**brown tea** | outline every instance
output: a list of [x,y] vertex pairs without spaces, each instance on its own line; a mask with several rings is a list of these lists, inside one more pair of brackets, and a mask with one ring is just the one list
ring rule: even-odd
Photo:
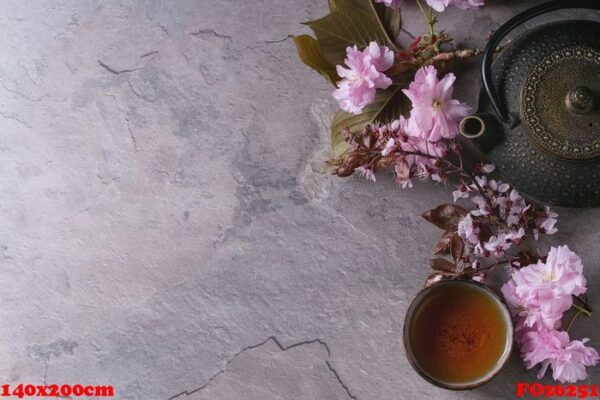
[[462,284],[454,284],[436,288],[424,299],[415,311],[410,329],[410,345],[416,361],[424,372],[436,381],[450,384],[472,382],[484,377],[497,367],[507,348],[507,330],[509,329],[504,312],[500,303],[482,288],[474,285]]

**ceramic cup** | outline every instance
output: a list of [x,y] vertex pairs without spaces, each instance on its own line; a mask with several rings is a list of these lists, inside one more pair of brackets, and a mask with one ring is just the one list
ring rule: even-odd
[[[469,280],[447,280],[435,284],[422,290],[415,298],[409,307],[405,319],[403,332],[406,355],[413,368],[426,380],[439,387],[451,390],[463,390],[476,388],[492,380],[507,363],[510,357],[513,344],[514,328],[510,312],[501,298],[485,285]],[[481,348],[488,349],[493,342],[495,350],[487,361],[489,367],[466,378],[453,379],[444,378],[428,369],[427,365],[441,365],[430,360],[426,361],[418,349],[423,347],[419,340],[423,341],[425,336],[432,335],[431,331],[437,330],[436,337],[451,337],[453,333],[444,326],[445,322],[441,323],[434,322],[433,328],[421,333],[416,331],[422,323],[418,320],[420,313],[428,307],[436,307],[432,304],[448,304],[454,301],[459,310],[462,303],[465,307],[465,313],[452,310],[453,314],[466,317],[478,315],[472,311],[469,298],[461,299],[462,293],[466,296],[473,296],[482,300],[485,305],[494,316],[496,323],[502,323],[501,329],[489,329],[482,335]],[[447,351],[463,351],[456,348],[453,341],[448,340]],[[469,322],[473,327],[483,326],[484,321],[473,320]],[[445,310],[439,316],[440,321],[451,314]],[[471,355],[463,352],[459,355],[467,360],[471,360]],[[452,364],[452,368],[459,369],[452,371],[460,373],[460,363]],[[466,362],[464,369],[475,368],[472,363]],[[458,326],[464,326],[464,321],[457,321]],[[465,343],[471,343],[469,337]],[[487,312],[482,319],[487,319]]]

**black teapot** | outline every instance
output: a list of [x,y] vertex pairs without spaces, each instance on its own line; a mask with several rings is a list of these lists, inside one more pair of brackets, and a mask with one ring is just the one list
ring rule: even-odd
[[494,59],[494,55],[502,39],[516,27],[537,16],[555,10],[571,8],[600,9],[600,0],[558,0],[544,3],[515,16],[494,33],[484,51],[481,70],[483,86],[477,114],[465,118],[460,125],[462,135],[472,140],[498,168],[502,176],[523,193],[544,203],[568,207],[585,207],[600,206],[600,23],[586,20],[573,20],[549,23],[530,30],[513,41]]

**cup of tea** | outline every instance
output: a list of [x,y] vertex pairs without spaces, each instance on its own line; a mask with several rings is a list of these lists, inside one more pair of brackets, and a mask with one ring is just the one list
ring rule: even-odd
[[488,382],[499,373],[509,360],[512,351],[514,330],[510,312],[500,297],[485,285],[471,280],[449,280],[440,282],[422,290],[411,303],[406,315],[403,334],[406,354],[411,365],[423,378],[439,387],[452,390],[463,390],[478,387]]

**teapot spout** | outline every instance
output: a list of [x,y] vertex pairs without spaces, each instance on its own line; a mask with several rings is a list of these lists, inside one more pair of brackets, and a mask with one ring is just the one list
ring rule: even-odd
[[486,113],[477,114],[465,117],[460,123],[459,128],[461,135],[471,140],[485,153],[489,152],[495,145],[499,143],[502,138],[502,133],[497,119],[494,115]]

